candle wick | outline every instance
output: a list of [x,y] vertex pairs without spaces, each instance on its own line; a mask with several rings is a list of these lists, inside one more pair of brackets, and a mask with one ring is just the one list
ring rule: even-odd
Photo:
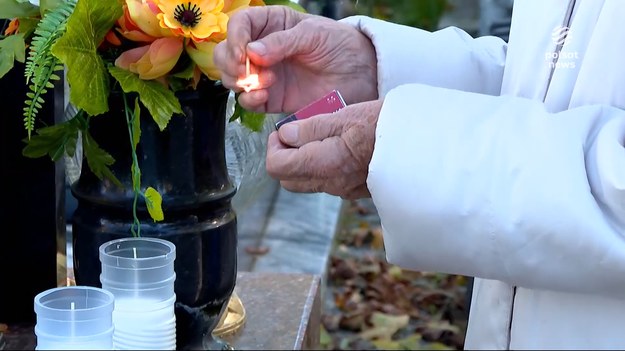
[[71,310],[75,310],[75,302],[71,302],[70,304],[70,308]]
[[137,252],[136,247],[133,247],[133,253],[135,260],[137,257]]

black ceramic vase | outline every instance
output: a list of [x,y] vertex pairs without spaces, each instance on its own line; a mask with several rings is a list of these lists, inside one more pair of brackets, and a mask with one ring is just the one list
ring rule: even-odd
[[[228,90],[207,80],[201,82],[196,91],[188,91],[178,94],[185,115],[174,115],[165,130],[161,132],[145,108],[141,113],[141,137],[137,152],[142,178],[142,187],[152,186],[163,196],[164,221],[156,222],[151,220],[142,201],[140,201],[141,236],[163,238],[176,244],[175,273],[177,349],[213,349],[216,344],[211,335],[227,305],[235,285],[237,270],[237,233],[236,216],[230,202],[236,191],[227,170],[225,155],[225,121]],[[117,160],[110,168],[123,184],[124,189],[97,178],[84,161],[79,179],[72,185],[72,192],[78,201],[72,225],[74,266],[76,283],[80,285],[101,286],[99,278],[101,270],[97,247],[110,240],[131,236],[133,192],[131,178],[131,149],[121,94],[112,94],[110,98],[110,111],[105,115],[93,117],[90,123],[90,133],[100,146]]]

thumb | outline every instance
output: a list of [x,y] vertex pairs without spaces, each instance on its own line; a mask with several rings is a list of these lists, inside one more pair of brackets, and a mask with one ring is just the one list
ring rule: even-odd
[[292,147],[300,147],[312,141],[320,141],[330,137],[339,135],[342,129],[341,120],[345,119],[335,118],[329,114],[323,114],[304,119],[288,123],[282,126],[278,131],[278,135],[282,143],[283,143]]
[[300,23],[291,29],[275,32],[253,42],[247,43],[247,53],[253,61],[255,63],[261,66],[271,66],[295,55],[307,53],[312,51],[314,47],[314,43],[310,37],[310,31],[306,31]]

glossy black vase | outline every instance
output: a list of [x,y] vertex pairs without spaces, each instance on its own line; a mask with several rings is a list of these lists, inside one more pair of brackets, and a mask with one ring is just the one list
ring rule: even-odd
[[[236,189],[228,175],[225,156],[225,119],[228,91],[210,81],[202,81],[196,91],[179,93],[184,115],[173,116],[165,130],[161,132],[146,109],[141,112],[141,138],[137,151],[142,177],[142,187],[152,186],[163,195],[164,221],[153,223],[140,200],[141,237],[160,237],[176,244],[177,255],[174,266],[176,272],[175,291],[176,295],[177,349],[205,349],[213,347],[212,333],[226,307],[235,285],[237,269],[237,233],[236,216],[230,203]],[[131,236],[133,194],[130,171],[131,151],[122,97],[113,93],[110,99],[111,111],[105,115],[93,117],[90,123],[90,133],[100,146],[116,159],[111,169],[125,186],[121,189],[110,182],[98,179],[83,161],[80,178],[72,187],[72,192],[78,201],[72,224],[73,252],[76,283],[82,285],[101,286],[99,278],[101,268],[98,253],[99,245],[113,239]]]

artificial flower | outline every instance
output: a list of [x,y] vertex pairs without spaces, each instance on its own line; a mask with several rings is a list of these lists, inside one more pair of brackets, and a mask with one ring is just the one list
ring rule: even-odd
[[149,80],[156,79],[162,77],[171,71],[176,64],[183,50],[183,44],[182,39],[171,37],[157,39],[149,45],[147,45],[129,50],[121,54],[115,61],[116,66],[130,71],[139,75],[140,79]]
[[[219,70],[215,67],[213,59],[213,51],[217,43],[226,38],[226,31],[218,33],[212,33],[210,41],[201,41],[197,42],[193,41],[189,43],[185,46],[186,51],[197,66],[206,76],[213,80],[220,80],[220,75]],[[265,6],[264,2],[261,0],[224,0],[223,11],[229,18],[234,12],[250,6]]]
[[206,76],[213,80],[220,80],[220,74],[214,64],[213,57],[213,51],[218,42],[208,41],[206,42],[193,42],[189,43],[186,47],[186,51],[197,66]]
[[264,2],[261,0],[224,0],[224,5],[223,12],[226,13],[229,17],[235,12],[241,9],[251,6],[265,6]]
[[161,27],[157,15],[158,11],[156,5],[150,0],[126,0],[124,7],[124,15],[118,20],[118,24],[121,28],[120,33],[130,40],[137,41],[145,41],[150,42],[157,38],[174,36],[174,33],[169,29]]
[[113,46],[119,46],[122,44],[120,39],[118,37],[113,30],[109,30],[106,35],[105,37],[105,41]]
[[15,19],[12,19],[9,24],[4,33],[5,37],[6,36],[17,33],[17,32],[19,28],[19,21],[16,17]]
[[147,34],[133,21],[129,11],[127,5],[124,5],[124,14],[117,22],[118,28],[115,29],[126,38],[133,41],[140,42],[153,42],[156,38]]
[[160,21],[160,26],[172,30],[175,34],[190,38],[197,42],[208,40],[215,33],[225,33],[227,29],[227,24],[229,17],[222,11],[224,7],[224,0],[154,0],[157,6],[160,11],[157,15]]

